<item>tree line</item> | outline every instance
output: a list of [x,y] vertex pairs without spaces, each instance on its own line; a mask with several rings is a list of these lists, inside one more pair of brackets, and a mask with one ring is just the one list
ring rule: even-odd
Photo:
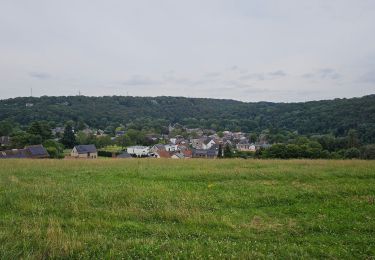
[[[29,97],[0,100],[0,121],[7,121],[24,127],[35,121],[45,121],[57,126],[61,125],[70,120],[74,121],[78,130],[86,124],[92,127],[104,130],[112,134],[119,125],[142,132],[167,133],[166,127],[170,123],[179,123],[190,128],[198,127],[217,131],[232,130],[260,134],[267,129],[275,139],[274,142],[285,142],[283,132],[289,132],[304,136],[319,135],[331,135],[337,137],[345,137],[350,129],[357,130],[359,141],[363,144],[375,143],[375,94],[359,98],[341,99],[295,103],[282,103],[260,102],[253,103],[228,100],[174,97],[129,97],[117,96],[95,97],[76,96],[64,97],[45,97],[35,98]],[[26,107],[26,102],[33,105]]]
[[[259,133],[255,132],[251,132],[247,134],[247,139],[253,143],[267,143],[272,145],[266,149],[259,149],[255,152],[246,152],[236,151],[235,147],[225,146],[220,146],[218,151],[219,157],[232,158],[230,157],[251,158],[273,158],[288,159],[292,158],[331,159],[375,159],[375,144],[366,144],[361,141],[357,130],[351,129],[343,136],[338,137],[331,134],[319,135],[301,135],[295,132],[287,131],[276,131],[273,129],[265,129]],[[95,144],[98,149],[111,145],[116,145],[122,148],[133,145],[143,145],[150,146],[154,144],[168,141],[163,139],[149,139],[150,135],[162,136],[162,132],[157,134],[151,131],[129,128],[123,125],[117,126],[113,131],[98,135],[92,131],[86,132],[81,130],[88,129],[86,125],[79,122],[69,121],[64,124],[64,134],[59,133],[53,136],[51,131],[53,123],[45,121],[35,121],[26,126],[22,126],[18,124],[13,124],[8,121],[0,121],[0,136],[10,136],[12,141],[11,146],[2,149],[17,148],[22,148],[27,145],[42,144],[46,147],[51,156],[55,158],[62,158],[64,149],[71,148],[78,144]],[[197,133],[189,132],[183,127],[177,127],[169,133],[169,137],[182,136],[188,139],[197,137]],[[120,131],[124,134],[115,137],[115,133]],[[218,131],[217,135],[223,138],[223,132]],[[211,130],[205,130],[204,134],[212,134]],[[167,128],[167,125],[162,125],[162,129]]]

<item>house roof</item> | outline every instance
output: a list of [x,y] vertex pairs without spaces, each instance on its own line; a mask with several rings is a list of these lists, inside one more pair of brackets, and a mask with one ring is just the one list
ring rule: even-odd
[[183,153],[185,157],[192,157],[192,150],[185,150],[181,152]]
[[0,152],[0,158],[4,158],[2,159],[9,158],[46,158],[50,157],[46,149],[41,145],[34,145],[32,146],[28,146],[23,149],[15,149],[3,151]]
[[176,153],[172,156],[175,156],[180,159],[181,159],[185,158],[184,154],[180,153]]
[[160,150],[162,151],[158,151],[157,154],[158,154],[160,158],[170,158],[171,157],[170,153],[164,150]]
[[34,146],[29,146],[25,147],[25,149],[29,156],[34,157],[49,157],[49,155],[47,151],[43,146],[44,145],[32,145]]
[[244,139],[242,140],[237,144],[250,145],[247,139]]
[[214,139],[208,138],[203,141],[205,145],[206,145],[212,141]]
[[125,152],[120,153],[122,154],[117,155],[116,159],[117,158],[132,158],[132,157],[129,153]]
[[146,146],[129,146],[128,149],[130,148],[131,149],[147,149],[150,147]]
[[195,155],[207,155],[207,151],[209,150],[197,149],[193,149],[192,152],[193,157]]
[[10,150],[0,151],[0,159],[8,159],[23,158],[27,158],[27,154],[25,149],[12,149],[14,150]]
[[162,144],[158,144],[154,145],[154,149],[155,148],[159,150],[165,150],[165,146]]
[[89,145],[79,145],[75,146],[76,149],[79,154],[84,153],[96,153],[97,151],[96,147],[94,146],[96,145],[91,144]]

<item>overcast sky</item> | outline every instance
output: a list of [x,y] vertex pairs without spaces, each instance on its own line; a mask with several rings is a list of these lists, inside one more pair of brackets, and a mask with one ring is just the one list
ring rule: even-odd
[[375,0],[160,0],[31,0],[0,0],[0,99],[21,96],[29,96],[32,87],[34,96],[49,95],[77,95],[79,91],[84,95],[95,96],[112,95],[157,96],[163,95],[174,96],[225,98],[247,101],[281,101],[288,102],[360,96],[375,93]]

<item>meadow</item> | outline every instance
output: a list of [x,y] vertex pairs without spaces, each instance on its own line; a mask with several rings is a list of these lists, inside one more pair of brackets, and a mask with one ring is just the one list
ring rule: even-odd
[[123,160],[110,159],[106,160],[0,160],[0,259],[29,258],[33,259],[50,258],[88,259],[97,258],[200,258],[204,259],[221,258],[295,258],[375,259],[375,161],[282,160],[169,160],[145,159]]

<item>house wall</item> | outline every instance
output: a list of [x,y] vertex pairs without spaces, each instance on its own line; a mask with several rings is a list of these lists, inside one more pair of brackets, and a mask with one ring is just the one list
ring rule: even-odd
[[143,156],[147,156],[148,155],[150,150],[149,149],[148,147],[140,149],[141,148],[130,147],[126,149],[129,154],[133,154],[139,157]]
[[71,153],[71,157],[80,158],[90,158],[94,159],[98,157],[97,151],[96,153],[92,153],[86,154],[88,153],[81,153],[80,155],[74,147]]

